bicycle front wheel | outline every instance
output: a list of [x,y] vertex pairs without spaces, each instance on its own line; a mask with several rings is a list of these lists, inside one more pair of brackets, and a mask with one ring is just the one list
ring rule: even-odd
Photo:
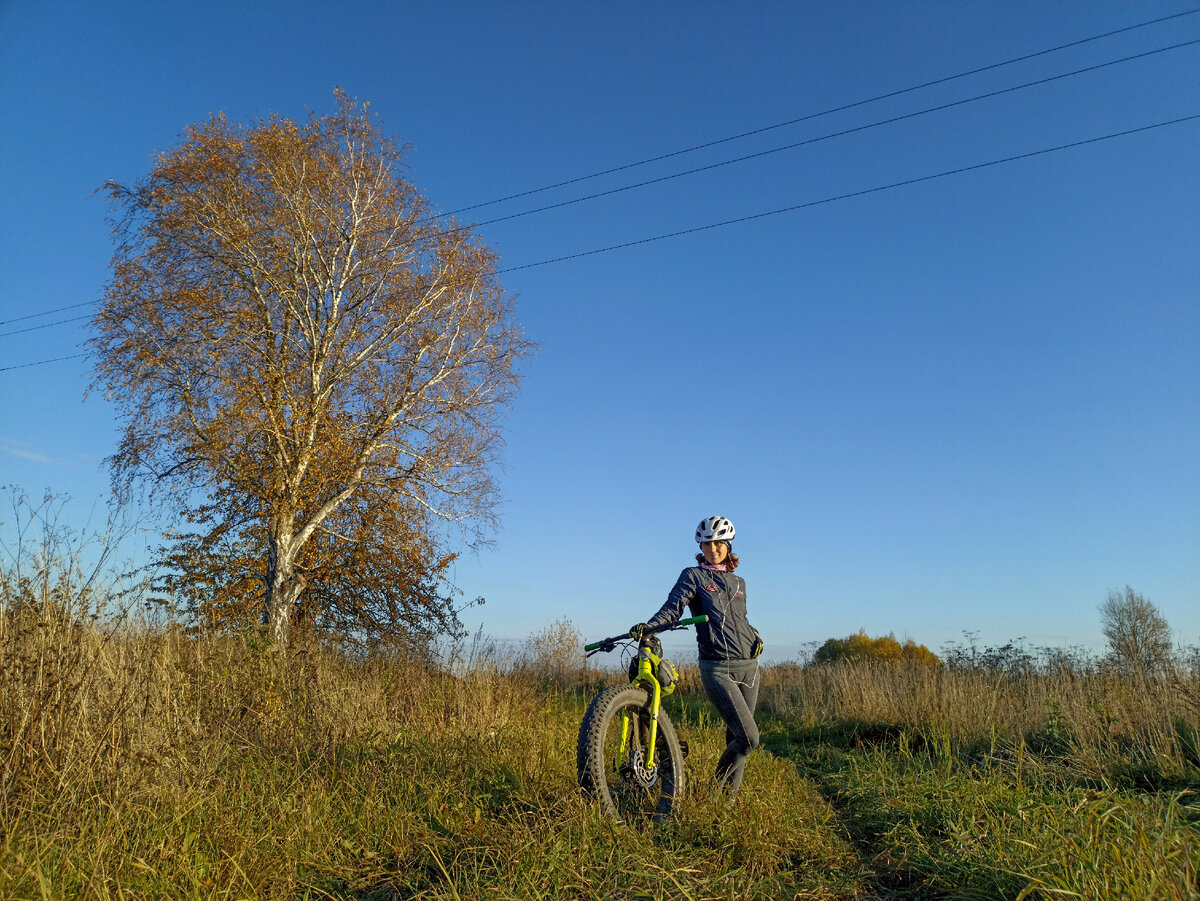
[[661,819],[668,816],[685,791],[684,756],[672,723],[664,710],[659,711],[653,766],[647,764],[650,720],[649,692],[638,686],[615,686],[602,691],[591,703],[583,719],[577,744],[577,766],[579,782],[584,791],[596,798],[613,818],[628,823],[648,818]]

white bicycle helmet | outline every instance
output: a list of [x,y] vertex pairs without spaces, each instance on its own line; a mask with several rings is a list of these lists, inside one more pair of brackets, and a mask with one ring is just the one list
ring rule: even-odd
[[700,522],[695,534],[695,542],[700,543],[711,541],[718,541],[731,542],[735,536],[735,529],[730,520],[720,516],[710,516]]

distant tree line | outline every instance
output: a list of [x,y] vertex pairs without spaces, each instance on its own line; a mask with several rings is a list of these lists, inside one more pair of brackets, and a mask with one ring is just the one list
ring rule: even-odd
[[943,647],[941,657],[909,639],[902,644],[892,635],[871,638],[864,629],[845,638],[830,638],[818,647],[811,659],[815,665],[844,661],[877,661],[910,662],[958,671],[975,670],[1000,675],[1050,675],[1068,672],[1086,674],[1109,672],[1124,676],[1161,677],[1183,673],[1200,674],[1200,646],[1175,646],[1169,624],[1156,606],[1128,585],[1122,590],[1109,591],[1104,602],[1100,604],[1101,626],[1108,647],[1102,654],[1081,646],[1066,647],[1030,646],[1022,636],[998,645],[979,646],[977,631],[964,632],[965,642],[951,642]]

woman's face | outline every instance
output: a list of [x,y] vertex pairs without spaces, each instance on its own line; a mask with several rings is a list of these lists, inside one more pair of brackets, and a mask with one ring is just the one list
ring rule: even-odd
[[701,549],[707,563],[711,565],[717,565],[723,562],[728,554],[728,545],[722,541],[707,541],[701,543]]

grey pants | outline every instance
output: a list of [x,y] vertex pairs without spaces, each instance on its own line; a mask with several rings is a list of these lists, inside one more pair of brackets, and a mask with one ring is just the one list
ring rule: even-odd
[[725,723],[727,746],[718,763],[716,774],[719,783],[723,785],[731,799],[740,787],[748,754],[760,744],[760,735],[754,717],[759,688],[758,660],[745,660],[715,661],[699,660],[699,666],[702,683],[710,700],[714,704]]

